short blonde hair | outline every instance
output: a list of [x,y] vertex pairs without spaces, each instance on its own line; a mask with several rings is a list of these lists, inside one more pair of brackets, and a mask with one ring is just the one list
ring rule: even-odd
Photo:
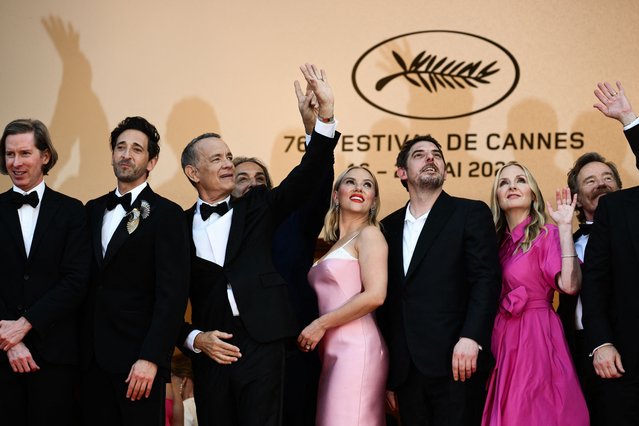
[[546,225],[545,204],[543,197],[538,185],[531,172],[523,165],[515,161],[510,161],[498,170],[492,187],[491,208],[493,219],[496,229],[498,240],[501,244],[507,229],[507,225],[503,211],[499,205],[497,194],[498,184],[504,169],[511,166],[517,166],[522,170],[532,191],[533,199],[530,206],[529,213],[531,220],[526,227],[523,240],[516,248],[514,254],[521,248],[522,252],[528,251],[532,243],[540,233],[542,229],[547,233]]
[[357,169],[361,169],[370,174],[373,182],[375,194],[375,200],[369,212],[368,219],[368,225],[379,226],[377,218],[381,205],[380,201],[379,186],[377,180],[371,171],[365,167],[359,166],[350,166],[337,177],[333,186],[333,192],[331,196],[330,208],[325,217],[324,226],[324,239],[326,242],[333,243],[339,240],[340,236],[339,227],[339,221],[340,207],[334,195],[338,190],[347,174],[351,171]]

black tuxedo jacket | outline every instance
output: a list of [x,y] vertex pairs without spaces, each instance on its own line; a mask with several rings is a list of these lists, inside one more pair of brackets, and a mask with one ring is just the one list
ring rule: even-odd
[[3,276],[0,288],[0,319],[15,320],[23,316],[34,326],[23,341],[37,362],[42,359],[52,364],[75,364],[78,360],[77,312],[85,296],[88,285],[90,257],[90,244],[85,212],[81,202],[46,187],[43,195],[30,251],[27,258],[16,206],[11,202],[11,190],[0,195],[0,263]]
[[[559,305],[557,309],[557,313],[561,320],[565,336],[570,350],[574,357],[581,354],[577,354],[577,350],[575,318],[575,313],[579,296],[575,295],[570,295],[563,293],[559,293]],[[573,233],[573,240],[576,242],[581,235],[580,233]]]
[[[278,225],[310,195],[316,192],[328,168],[332,168],[334,148],[339,138],[339,132],[332,140],[314,132],[310,143],[299,165],[292,170],[279,186],[269,191],[264,187],[255,187],[240,199],[232,200],[233,216],[226,250],[225,263],[223,267],[195,256],[195,246],[192,243],[192,255],[190,297],[192,308],[192,324],[185,324],[178,342],[183,342],[192,329],[225,331],[225,320],[229,311],[226,290],[227,282],[232,285],[233,291],[244,326],[253,339],[261,343],[270,342],[296,335],[298,329],[285,282],[274,266],[272,256],[273,234]],[[195,206],[187,211],[188,225],[191,230]]]
[[586,337],[592,349],[604,343],[613,343],[620,354],[627,375],[637,375],[639,355],[639,342],[637,335],[639,324],[639,246],[639,186],[608,194],[600,199],[595,215],[594,223],[585,254],[582,295],[584,315],[583,320]]
[[334,176],[332,168],[326,172],[318,189],[305,203],[286,218],[284,222],[280,224],[275,233],[273,244],[273,258],[276,269],[287,283],[290,297],[300,328],[300,330],[319,316],[316,294],[308,282],[307,275],[314,261],[315,249],[318,236],[323,226],[325,216],[329,208]]
[[432,377],[452,377],[452,351],[460,337],[467,337],[476,341],[482,348],[478,361],[478,370],[488,369],[491,358],[490,341],[501,285],[496,233],[489,208],[483,202],[452,197],[442,191],[430,212],[419,238],[407,272],[403,272],[403,232],[406,206],[391,214],[382,221],[382,228],[389,246],[388,289],[386,301],[380,312],[380,323],[390,351],[390,365],[388,387],[394,389],[406,380],[411,360],[424,375]]
[[91,281],[91,296],[88,314],[85,346],[94,350],[87,353],[87,362],[93,356],[101,368],[112,373],[128,373],[133,363],[141,358],[156,364],[165,376],[170,370],[170,360],[178,332],[182,323],[188,296],[189,270],[189,239],[182,209],[176,204],[156,194],[147,186],[132,205],[139,208],[142,199],[150,204],[150,215],[145,219],[140,219],[139,226],[130,234],[125,230],[126,216],[115,232],[103,258],[101,244],[101,232],[108,194],[89,202],[86,207],[93,239]]
[[[574,318],[578,297],[565,294],[560,294],[560,301],[557,312],[561,319],[568,344],[573,354],[576,354],[576,331]],[[639,170],[639,126],[634,126],[634,127],[623,132],[637,160],[637,167]],[[574,234],[575,242],[578,237],[577,233]]]
[[636,166],[639,170],[639,125],[637,125],[624,132],[624,136],[625,135],[632,151],[635,156],[636,160]]

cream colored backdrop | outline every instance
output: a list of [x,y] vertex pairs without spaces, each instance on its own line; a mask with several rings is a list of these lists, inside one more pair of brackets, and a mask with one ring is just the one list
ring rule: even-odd
[[[449,176],[444,188],[451,194],[489,201],[490,176],[494,163],[516,159],[530,166],[547,196],[553,198],[554,188],[564,184],[566,172],[576,158],[586,151],[599,151],[619,165],[625,188],[639,183],[639,175],[618,123],[603,118],[592,106],[596,81],[621,79],[631,100],[639,107],[639,57],[636,53],[639,13],[635,0],[535,1],[366,0],[334,1],[283,0],[266,2],[252,0],[232,2],[194,0],[172,1],[76,1],[13,0],[0,3],[0,99],[0,125],[19,117],[39,118],[49,126],[61,159],[46,181],[50,186],[86,201],[115,187],[107,141],[110,130],[126,115],[143,115],[157,126],[162,136],[160,162],[150,177],[153,189],[187,207],[196,197],[180,170],[179,155],[186,142],[203,131],[220,131],[235,155],[258,156],[269,164],[277,182],[301,158],[295,144],[286,152],[291,139],[302,135],[292,80],[301,78],[297,65],[313,61],[326,69],[336,95],[336,115],[345,137],[336,152],[336,171],[351,163],[368,163],[381,180],[383,215],[401,206],[408,196],[393,175],[397,145],[388,146],[388,139],[430,132],[444,144],[468,138],[475,150],[446,150],[446,158],[457,176]],[[457,31],[482,36],[502,46],[514,56],[520,67],[520,82],[507,99],[489,109],[460,119],[416,120],[389,114],[366,103],[356,92],[351,77],[356,61],[371,47],[399,35],[430,30]],[[415,88],[400,78],[389,84],[389,90],[404,90],[406,111],[418,110],[420,105],[453,102],[452,89],[441,89],[436,95]],[[386,76],[399,68],[390,51],[395,50],[409,62],[419,52],[409,39],[398,39],[377,52],[388,60],[374,60],[368,66]],[[549,134],[562,148],[523,149],[488,149],[487,144],[503,145],[510,135],[517,142],[522,134]],[[481,101],[481,88],[455,91],[470,111]],[[441,58],[448,54],[445,37],[429,49]],[[484,53],[476,55],[470,42],[464,56],[475,61]],[[371,142],[369,148],[356,142],[358,137]],[[11,184],[3,175],[0,186],[3,190]],[[582,141],[576,148],[571,148],[571,137]],[[503,76],[507,62],[501,62]]]

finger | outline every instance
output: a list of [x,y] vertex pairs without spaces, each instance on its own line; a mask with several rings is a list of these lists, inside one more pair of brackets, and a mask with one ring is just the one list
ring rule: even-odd
[[321,79],[321,74],[319,70],[316,66],[315,64],[310,64],[311,68],[313,77],[317,80]]
[[546,207],[548,211],[551,216],[555,213],[555,211],[549,201],[546,201]]
[[305,96],[303,92],[302,91],[300,83],[296,80],[294,82],[295,92],[298,102],[303,102],[305,98]]
[[477,360],[478,356],[474,356],[471,362],[471,372],[474,373],[477,371]]
[[22,372],[20,368],[20,367],[19,363],[14,360],[10,361],[10,364],[14,373],[17,373]]
[[605,82],[604,85],[606,89],[608,94],[612,97],[616,95],[616,92],[610,84],[611,83]]
[[151,389],[153,384],[150,380],[146,385],[146,387],[145,398],[149,398],[151,391]]
[[606,104],[608,102],[608,98],[598,89],[594,91],[594,93],[598,100],[601,102],[602,106]]
[[134,381],[133,392],[132,390],[131,400],[138,400],[139,398],[141,387],[141,382],[139,379],[135,378]]
[[221,339],[229,339],[233,337],[233,334],[227,333],[222,331],[218,331],[213,333],[213,336],[217,337]]
[[625,373],[625,371],[622,364],[620,355],[618,353],[614,360],[615,364],[615,365],[618,371],[622,373]]
[[456,356],[453,357],[452,370],[454,379],[456,382],[459,378],[459,370],[458,372],[459,366],[459,362]]
[[324,69],[322,69],[320,70],[321,74],[321,79],[326,83],[328,83],[327,77],[326,73]]
[[212,358],[213,359],[217,362],[221,364],[230,364],[237,361],[238,360],[236,357],[230,356],[225,355],[220,353],[216,353]]
[[[132,382],[129,382],[129,387],[128,385],[127,390],[126,397],[127,399],[132,398],[132,396],[134,389],[134,382],[130,381]],[[128,382],[128,379],[127,380]]]
[[616,81],[616,85],[618,90],[618,93],[622,94],[623,92],[624,94],[624,89],[620,81]]
[[218,341],[214,346],[218,348],[223,351],[226,351],[234,353],[240,353],[240,349],[236,346],[226,342],[222,341]]
[[28,357],[27,362],[28,366],[30,367],[32,371],[36,371],[40,369],[40,368],[32,357]]
[[599,110],[600,112],[605,114],[605,108],[602,104],[596,103],[598,104],[593,104],[593,107]]

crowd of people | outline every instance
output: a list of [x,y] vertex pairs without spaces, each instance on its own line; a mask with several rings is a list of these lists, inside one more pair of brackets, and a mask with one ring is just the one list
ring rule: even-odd
[[[639,188],[623,189],[618,169],[597,152],[581,155],[568,173],[567,186],[556,190],[555,203],[546,202],[530,169],[518,162],[507,163],[496,172],[489,205],[445,193],[446,163],[441,145],[430,134],[405,141],[396,158],[397,177],[409,195],[406,205],[379,221],[381,196],[375,175],[365,167],[353,166],[340,173],[333,184],[333,151],[340,136],[334,116],[334,94],[324,71],[309,63],[300,67],[307,88],[295,81],[295,92],[307,138],[305,155],[278,186],[273,186],[266,164],[253,157],[235,157],[220,134],[200,134],[184,147],[181,168],[198,195],[188,211],[154,192],[146,181],[160,158],[159,132],[143,117],[126,117],[111,133],[110,142],[116,189],[86,204],[50,189],[43,180],[58,158],[45,124],[33,119],[14,120],[5,127],[0,143],[0,172],[8,175],[14,186],[0,196],[0,263],[5,274],[0,287],[0,400],[3,422],[13,425],[319,425],[323,426],[382,425],[628,425],[639,423],[639,345],[632,331],[639,322],[636,277],[639,273],[639,241],[634,206],[639,207]],[[621,123],[639,167],[639,122],[620,82],[598,84],[596,109]],[[329,250],[313,264],[317,237],[322,227]],[[559,316],[551,305],[556,291],[560,294]],[[188,300],[191,305],[191,322],[183,321]],[[573,235],[574,214],[581,225]]]

